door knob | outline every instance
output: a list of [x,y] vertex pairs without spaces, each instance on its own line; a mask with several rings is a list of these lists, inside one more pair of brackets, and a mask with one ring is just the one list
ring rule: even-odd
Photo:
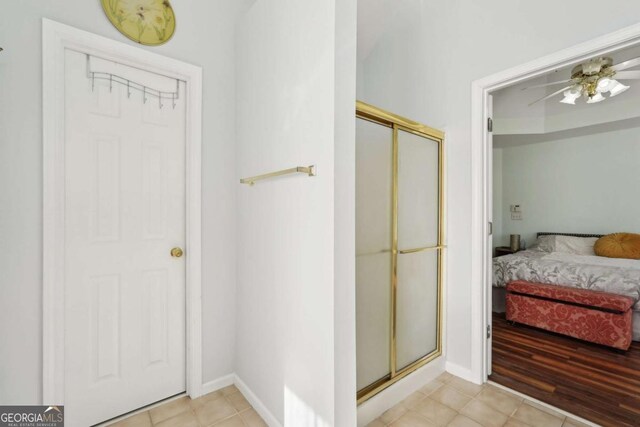
[[182,249],[178,247],[173,247],[170,252],[171,256],[177,258],[182,257],[183,253],[183,251]]

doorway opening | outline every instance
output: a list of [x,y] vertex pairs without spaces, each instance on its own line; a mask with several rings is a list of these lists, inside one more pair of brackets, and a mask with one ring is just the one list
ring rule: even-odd
[[[554,376],[566,375],[585,378],[586,374],[577,372],[567,353],[554,360],[554,354],[570,348],[569,353],[590,354],[580,365],[590,373],[600,370],[599,361],[607,365],[605,357],[632,359],[637,352],[634,343],[623,356],[608,348],[571,337],[556,335],[558,331],[542,331],[541,325],[522,317],[511,326],[500,312],[504,310],[503,286],[514,281],[572,287],[571,282],[558,266],[572,256],[593,256],[589,254],[566,254],[559,250],[536,254],[521,251],[537,242],[535,250],[542,251],[541,246],[551,238],[565,246],[567,241],[583,243],[590,238],[591,251],[599,236],[616,231],[640,232],[636,229],[613,229],[626,226],[622,217],[604,222],[598,218],[596,205],[613,206],[614,200],[591,185],[570,179],[586,172],[581,155],[599,155],[601,159],[615,154],[611,139],[613,134],[629,133],[640,124],[633,111],[634,91],[623,92],[604,85],[604,75],[593,79],[596,85],[602,80],[602,91],[583,92],[578,99],[573,92],[577,82],[576,66],[586,69],[594,62],[600,61],[600,69],[619,72],[621,86],[640,86],[634,79],[640,62],[626,62],[639,56],[640,26],[636,25],[486,78],[473,82],[473,132],[472,136],[473,212],[472,244],[473,250],[473,314],[479,325],[474,331],[473,352],[479,362],[472,371],[481,382],[502,379],[502,384],[572,413],[605,425],[613,419],[623,424],[634,410],[633,403],[623,394],[615,394],[620,388],[632,390],[634,385],[608,383],[620,373],[612,371],[600,384],[609,387],[614,396],[608,407],[599,407],[588,393],[579,393],[580,380],[570,390],[528,373],[555,366]],[[610,261],[600,260],[599,267],[610,268],[601,282],[573,287],[625,296],[625,291],[615,287],[615,273]],[[554,278],[543,271],[552,262],[557,262]],[[518,263],[525,256],[528,274],[523,275]],[[622,162],[633,156],[627,147],[627,156],[620,154],[617,161]],[[609,146],[599,148],[599,138],[609,140]],[[582,215],[570,209],[580,203]],[[526,364],[527,355],[539,365]],[[564,150],[569,152],[568,161],[562,160]],[[584,143],[578,148],[572,147],[579,139]],[[536,347],[544,349],[542,355],[532,350]],[[628,408],[629,414],[620,414],[620,408]],[[597,162],[591,171],[591,177],[597,172]],[[582,273],[586,261],[579,258]],[[538,99],[546,97],[541,102],[528,106]],[[537,265],[536,256],[545,257]],[[615,149],[624,149],[622,141]],[[524,288],[512,289],[522,294]],[[536,343],[529,349],[526,342]]]

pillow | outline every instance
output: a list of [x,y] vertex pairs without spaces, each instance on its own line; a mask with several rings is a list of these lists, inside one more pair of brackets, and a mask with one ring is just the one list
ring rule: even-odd
[[614,233],[600,238],[596,243],[594,248],[596,255],[605,257],[614,258],[640,259],[640,234],[624,233]]
[[545,252],[554,252],[555,248],[555,241],[556,235],[544,235],[537,238],[536,242],[531,249],[536,249]]
[[594,246],[598,239],[599,238],[593,237],[560,236],[556,236],[555,245],[555,252],[567,253],[581,255],[595,255]]
[[539,236],[534,247],[539,250],[546,252],[558,252],[582,255],[595,255],[594,246],[598,238],[554,235]]

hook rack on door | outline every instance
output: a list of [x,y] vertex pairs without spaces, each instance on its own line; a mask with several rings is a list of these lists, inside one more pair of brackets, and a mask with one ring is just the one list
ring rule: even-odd
[[172,92],[161,91],[127,79],[112,73],[105,72],[91,71],[90,55],[86,54],[87,66],[87,76],[92,82],[92,90],[94,90],[96,80],[109,81],[109,90],[112,91],[114,83],[122,85],[127,87],[127,97],[130,98],[132,89],[143,93],[143,103],[147,103],[149,97],[153,97],[158,99],[159,108],[164,108],[163,100],[171,101],[172,105],[172,109],[176,107],[176,102],[180,97],[180,84],[181,80],[176,79],[176,90]]

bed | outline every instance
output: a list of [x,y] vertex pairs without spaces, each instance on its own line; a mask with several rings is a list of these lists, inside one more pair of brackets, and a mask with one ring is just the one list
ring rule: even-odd
[[[594,255],[579,255],[574,253],[547,251],[540,248],[534,248],[509,255],[493,258],[493,311],[504,312],[504,289],[507,283],[516,280],[524,280],[530,282],[564,286],[607,292],[631,297],[635,301],[633,317],[634,321],[633,341],[640,341],[640,260],[635,260],[599,257]],[[567,236],[587,238],[600,237],[600,235],[590,234],[550,233],[538,233],[538,237],[545,236]]]

